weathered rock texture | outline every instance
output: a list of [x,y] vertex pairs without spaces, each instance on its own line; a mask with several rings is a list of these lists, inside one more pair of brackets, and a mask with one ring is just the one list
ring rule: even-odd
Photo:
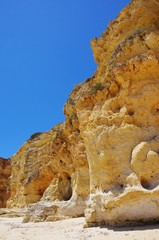
[[55,220],[61,218],[80,216],[85,213],[87,226],[102,224],[121,224],[138,223],[159,220],[159,88],[159,0],[133,0],[119,15],[114,21],[110,23],[108,28],[99,39],[94,39],[91,44],[98,67],[93,77],[78,85],[74,89],[65,105],[64,111],[66,116],[66,122],[57,126],[53,129],[27,142],[11,159],[12,170],[11,181],[11,196],[7,203],[8,208],[29,206],[28,211],[24,221],[30,221]]
[[75,217],[83,215],[86,207],[86,199],[89,193],[89,179],[88,166],[84,144],[80,136],[78,128],[74,127],[70,121],[57,125],[54,129],[39,135],[32,139],[28,140],[16,154],[12,158],[11,163],[12,167],[11,186],[11,196],[7,203],[7,207],[12,208],[20,208],[25,207],[32,203],[36,203],[29,207],[29,210],[25,221],[31,220],[33,221],[54,220],[69,217]]
[[10,180],[9,178],[11,174],[11,171],[10,160],[2,158],[0,158],[0,208],[2,208],[6,207],[6,203],[8,199],[10,196],[10,188],[9,190],[10,182],[9,184]]
[[108,29],[103,34],[100,39],[93,40],[92,45],[94,52],[95,58],[98,64],[98,69],[93,80],[96,85],[100,83],[100,87],[93,99],[92,108],[87,110],[87,119],[79,110],[78,115],[79,117],[81,134],[85,142],[90,170],[90,198],[85,213],[88,226],[94,223],[121,224],[131,222],[151,221],[159,218],[159,190],[158,186],[159,182],[159,170],[158,166],[159,160],[159,114],[158,110],[159,102],[159,9],[159,1],[134,0],[128,7],[124,9],[114,22],[110,24]]

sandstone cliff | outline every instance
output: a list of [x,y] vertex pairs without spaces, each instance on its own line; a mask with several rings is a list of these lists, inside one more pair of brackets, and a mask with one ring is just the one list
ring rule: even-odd
[[11,196],[7,203],[7,208],[20,208],[25,207],[32,203],[36,203],[38,204],[31,205],[25,221],[32,220],[32,221],[55,220],[60,218],[80,216],[84,214],[84,210],[86,206],[85,200],[89,193],[89,178],[87,158],[83,140],[81,139],[78,128],[72,126],[70,119],[68,122],[57,125],[50,131],[37,135],[26,142],[18,152],[11,158],[12,171],[11,180]]
[[6,203],[10,196],[10,190],[9,188],[10,184],[10,180],[9,178],[11,174],[11,171],[10,160],[2,158],[0,158],[0,208],[2,208],[6,207]]
[[99,39],[95,38],[91,44],[98,67],[94,75],[81,84],[76,86],[70,95],[64,109],[67,121],[58,125],[53,129],[27,141],[22,147],[11,159],[12,170],[10,187],[11,197],[7,202],[7,206],[21,208],[29,205],[27,214],[24,221],[33,221],[56,220],[62,218],[81,216],[85,214],[87,226],[102,224],[121,224],[138,223],[159,220],[159,113],[159,4],[158,0],[133,0],[108,27]]

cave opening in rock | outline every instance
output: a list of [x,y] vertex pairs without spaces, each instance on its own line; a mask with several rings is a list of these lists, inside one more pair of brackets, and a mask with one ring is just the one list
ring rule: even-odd
[[71,196],[72,198],[72,193],[71,178],[69,177],[62,179],[61,180],[59,183],[59,187],[61,198],[61,200],[66,201],[70,200]]
[[158,186],[159,185],[159,181],[156,180],[155,177],[151,176],[152,177],[148,180],[143,178],[140,179],[140,184],[141,182],[142,187],[148,190],[152,190]]

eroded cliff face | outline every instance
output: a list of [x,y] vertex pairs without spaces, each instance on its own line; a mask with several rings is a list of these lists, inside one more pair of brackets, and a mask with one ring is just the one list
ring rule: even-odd
[[[69,180],[69,174],[71,171],[71,167],[69,167],[71,163],[71,157],[69,160],[69,153],[66,146],[65,140],[61,141],[60,134],[62,126],[58,125],[55,129],[51,130],[50,131],[39,135],[32,139],[28,140],[16,154],[12,157],[11,162],[12,167],[11,186],[11,196],[7,204],[8,207],[22,207],[26,206],[31,203],[34,203],[40,200],[44,193],[47,188],[54,179],[61,178],[61,180]],[[64,151],[65,157],[64,161],[68,161],[64,168],[58,165],[62,165],[62,161],[59,160],[58,157],[54,158],[54,165],[52,160],[52,156],[56,155],[57,145],[60,150],[61,154],[61,158]],[[66,197],[57,193],[54,199],[59,198]],[[59,135],[58,140],[56,139]]]
[[106,30],[99,40],[95,39],[92,43],[96,61],[98,62],[98,69],[93,80],[90,83],[94,82],[92,88],[100,86],[93,98],[92,103],[92,108],[87,110],[87,118],[83,115],[81,107],[80,101],[76,104],[80,106],[77,110],[80,124],[80,131],[85,143],[90,170],[90,196],[85,213],[88,225],[105,223],[110,224],[137,223],[143,221],[150,221],[159,219],[158,209],[159,197],[159,173],[158,169],[159,157],[158,153],[159,147],[159,116],[158,112],[159,100],[159,23],[159,1],[134,1],[125,9],[121,13],[115,21],[111,23],[108,30]]
[[89,180],[88,165],[84,143],[80,136],[78,127],[78,122],[73,124],[77,126],[73,126],[69,118],[68,122],[57,125],[50,131],[40,134],[32,139],[28,140],[16,154],[11,159],[12,168],[11,183],[11,196],[7,203],[7,208],[21,208],[26,207],[31,204],[24,221],[35,221],[54,220],[69,217],[74,217],[83,215],[86,207],[86,199],[89,193]]
[[10,196],[10,179],[9,179],[11,174],[11,170],[10,161],[9,159],[0,158],[0,208],[4,208],[6,207],[6,203]]
[[109,26],[99,39],[94,39],[91,44],[98,67],[93,77],[75,87],[65,105],[64,111],[66,116],[66,122],[58,125],[53,129],[40,135],[36,138],[27,142],[11,159],[12,170],[11,181],[11,196],[7,203],[7,207],[24,207],[29,205],[27,214],[24,221],[34,221],[55,220],[68,217],[75,217],[85,214],[87,226],[106,224],[125,224],[159,220],[159,90],[159,0],[133,0]]

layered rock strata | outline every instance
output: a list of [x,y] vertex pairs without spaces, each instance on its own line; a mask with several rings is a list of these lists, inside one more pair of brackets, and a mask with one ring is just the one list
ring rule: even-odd
[[75,217],[83,215],[86,207],[86,198],[89,193],[89,179],[88,166],[84,144],[81,138],[77,128],[73,126],[69,119],[68,123],[59,124],[50,131],[40,134],[34,138],[27,141],[17,153],[12,157],[11,166],[12,164],[11,187],[11,196],[7,203],[7,207],[12,208],[23,208],[31,204],[32,204],[29,208],[27,216],[24,221],[28,221],[30,220],[35,221],[54,220],[69,217]]
[[93,39],[91,44],[98,67],[94,75],[81,84],[75,87],[65,105],[64,110],[66,117],[66,122],[58,125],[51,130],[27,141],[22,147],[11,159],[12,170],[10,187],[11,196],[7,202],[7,206],[21,208],[29,205],[27,214],[23,221],[45,221],[78,216],[85,214],[87,226],[106,224],[114,225],[137,224],[142,222],[159,221],[159,98],[159,0],[133,0],[108,27],[99,39]]

